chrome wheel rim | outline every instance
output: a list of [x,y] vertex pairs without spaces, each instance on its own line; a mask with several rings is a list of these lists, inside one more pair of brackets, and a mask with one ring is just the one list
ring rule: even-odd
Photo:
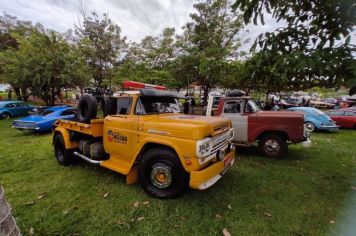
[[306,123],[305,126],[307,131],[309,132],[313,132],[315,128],[314,125],[315,124],[310,123]]
[[156,187],[160,189],[164,189],[169,187],[171,185],[172,181],[172,174],[171,169],[167,166],[161,164],[157,164],[152,167],[151,176],[151,183]]
[[274,140],[267,140],[265,143],[264,148],[266,151],[266,152],[274,154],[278,153],[280,150],[280,146],[278,142]]

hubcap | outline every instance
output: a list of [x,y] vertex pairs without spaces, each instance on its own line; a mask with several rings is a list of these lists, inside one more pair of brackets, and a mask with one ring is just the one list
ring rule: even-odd
[[273,140],[267,140],[264,146],[265,150],[269,153],[278,153],[280,149],[279,143],[277,141]]
[[307,130],[310,132],[312,132],[314,129],[314,125],[311,123],[306,123],[306,125],[305,125]]
[[162,189],[166,188],[170,186],[172,182],[172,176],[171,169],[167,166],[161,164],[157,164],[153,166],[151,173],[151,181],[154,186],[158,188]]

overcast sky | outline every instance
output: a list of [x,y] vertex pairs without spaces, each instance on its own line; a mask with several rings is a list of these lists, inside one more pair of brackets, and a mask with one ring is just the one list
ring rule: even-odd
[[[123,35],[127,37],[131,41],[139,41],[144,37],[148,35],[158,36],[165,27],[174,27],[177,33],[182,33],[181,27],[190,20],[189,14],[194,11],[193,6],[194,0],[82,0],[88,13],[94,10],[99,14],[108,13],[110,18],[121,27]],[[46,28],[53,29],[60,32],[64,32],[79,22],[80,12],[79,14],[80,6],[79,0],[0,0],[0,10],[9,14],[17,17],[22,20],[29,20],[34,23],[39,22],[43,24]],[[278,25],[271,19],[266,19],[266,25],[262,26],[248,26],[249,33],[242,36],[245,39],[249,38],[253,39],[262,32],[275,29]],[[244,49],[250,45],[243,46]]]

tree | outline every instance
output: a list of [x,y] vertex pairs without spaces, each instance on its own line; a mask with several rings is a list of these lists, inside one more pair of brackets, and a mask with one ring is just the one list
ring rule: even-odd
[[278,29],[274,32],[268,32],[258,36],[251,50],[258,51],[245,66],[245,71],[249,74],[243,75],[253,83],[260,78],[259,84],[265,85],[264,88],[273,89],[276,84],[285,89],[306,89],[314,86],[329,87],[337,87],[356,76],[355,60],[351,53],[356,50],[355,45],[350,44],[351,38],[351,33],[354,28],[356,20],[356,6],[353,1],[345,0],[327,0],[293,1],[281,0],[273,1],[237,0],[233,7],[243,12],[246,25],[251,21],[257,25],[259,20],[264,25],[264,14],[271,14],[274,19],[285,22],[285,26]]
[[127,79],[162,85],[166,85],[172,78],[169,69],[169,65],[174,59],[174,28],[166,28],[160,36],[158,37],[147,36],[142,39],[140,43],[132,43],[126,55],[120,68],[119,80]]
[[238,35],[243,27],[242,18],[237,12],[231,11],[230,2],[227,0],[208,0],[194,5],[196,12],[190,15],[192,21],[186,24],[184,28],[184,34],[180,39],[182,48],[181,61],[189,62],[189,67],[188,72],[191,72],[192,78],[202,86],[204,93],[204,97],[203,102],[206,103],[208,94],[211,88],[218,84],[220,78],[223,74],[221,72],[227,61],[232,61],[238,58],[237,50],[240,45],[240,41]]
[[53,31],[47,33],[34,28],[26,37],[16,34],[11,35],[16,39],[18,45],[17,49],[10,48],[0,53],[0,59],[5,62],[4,67],[4,76],[7,82],[20,91],[18,94],[20,99],[26,100],[29,95],[37,96],[43,99],[48,105],[54,105],[56,96],[60,96],[62,88],[74,87],[76,85],[83,85],[88,77],[85,68],[85,62],[76,49],[72,46],[62,39],[61,35]]
[[89,16],[83,15],[83,24],[79,26],[76,26],[76,34],[80,37],[79,47],[85,57],[88,66],[95,86],[103,88],[111,85],[114,74],[114,67],[119,63],[120,55],[123,50],[126,46],[125,37],[121,37],[121,30],[119,26],[113,23],[107,14],[103,14],[103,19],[100,19],[98,15],[94,12]]

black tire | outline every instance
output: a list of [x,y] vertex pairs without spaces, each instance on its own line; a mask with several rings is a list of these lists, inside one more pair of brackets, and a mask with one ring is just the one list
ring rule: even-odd
[[54,150],[55,156],[57,160],[60,165],[68,166],[69,165],[73,162],[74,158],[73,154],[73,150],[66,149],[63,137],[60,133],[58,133],[58,132],[54,134],[53,141]]
[[11,114],[7,112],[5,112],[1,114],[0,119],[7,119],[11,118]]
[[266,134],[260,139],[259,144],[259,150],[261,154],[265,156],[265,157],[278,159],[283,157],[287,154],[288,148],[288,146],[285,138],[280,135],[276,134]]
[[79,102],[77,109],[76,118],[76,120],[82,123],[90,123],[91,119],[92,119],[96,118],[97,112],[98,103],[95,97],[90,95],[84,95]]
[[138,168],[138,176],[141,186],[145,192],[155,197],[160,198],[173,198],[184,192],[187,188],[188,184],[188,174],[184,169],[179,159],[176,154],[172,151],[166,148],[152,148],[145,152],[142,157],[139,163]]

